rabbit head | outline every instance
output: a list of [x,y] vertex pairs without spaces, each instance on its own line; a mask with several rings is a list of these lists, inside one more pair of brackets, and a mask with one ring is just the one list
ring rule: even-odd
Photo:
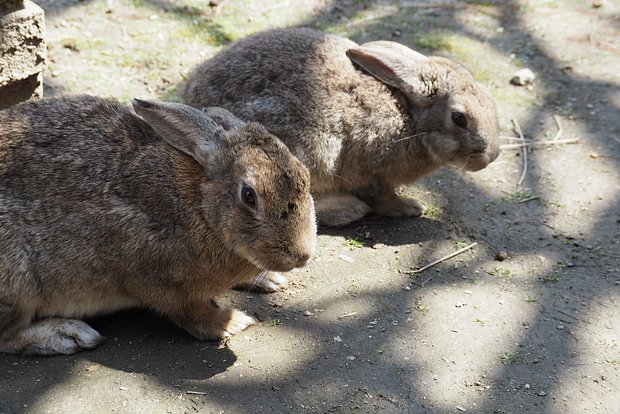
[[499,130],[495,103],[488,91],[474,80],[473,76],[462,66],[444,58],[438,57],[427,57],[398,43],[387,41],[375,41],[347,50],[348,58],[362,69],[394,90],[413,122],[415,133],[436,163],[442,165],[453,165],[469,171],[476,171],[485,167],[499,155]]
[[201,199],[202,213],[221,241],[237,254],[261,269],[277,271],[286,271],[305,265],[314,254],[316,247],[316,222],[313,201],[310,195],[310,179],[308,171],[291,153],[283,143],[259,124],[243,122],[222,108],[206,108],[203,112],[187,106],[178,104],[149,102],[135,99],[133,103],[135,111],[170,145],[191,157],[200,164],[207,179],[201,181]]

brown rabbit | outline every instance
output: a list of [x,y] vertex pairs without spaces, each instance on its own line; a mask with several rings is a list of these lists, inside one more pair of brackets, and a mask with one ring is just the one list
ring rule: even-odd
[[25,103],[0,112],[0,352],[43,354],[68,354],[98,345],[103,337],[78,318],[135,306],[147,307],[167,316],[198,339],[217,339],[239,332],[255,320],[241,311],[219,308],[213,298],[240,282],[248,281],[264,270],[286,271],[305,265],[315,252],[316,228],[308,171],[279,140],[256,123],[246,124],[221,108],[208,108],[205,113],[184,105],[133,100],[135,113],[119,103],[87,96],[53,98]]
[[442,166],[450,165],[473,171],[483,169],[499,155],[497,112],[491,95],[460,65],[442,57],[427,57],[395,42],[379,41],[359,45],[345,38],[308,29],[297,28],[265,31],[237,42],[197,68],[189,78],[184,93],[184,103],[200,108],[214,105],[224,107],[243,119],[259,122],[280,138],[309,169],[319,222],[325,225],[343,225],[359,219],[369,212],[387,216],[420,216],[424,207],[416,200],[397,196],[394,191],[399,185],[411,183]]

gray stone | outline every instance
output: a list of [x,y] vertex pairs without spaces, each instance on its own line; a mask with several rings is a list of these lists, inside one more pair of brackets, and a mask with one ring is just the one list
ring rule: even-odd
[[13,105],[24,100],[43,97],[42,78],[41,74],[45,64],[46,54],[44,14],[42,9],[29,0],[3,0],[0,4],[0,109]]

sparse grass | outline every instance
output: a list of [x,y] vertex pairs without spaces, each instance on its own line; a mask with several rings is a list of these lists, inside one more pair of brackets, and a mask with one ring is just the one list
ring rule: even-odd
[[517,361],[516,360],[517,356],[516,353],[507,351],[502,354],[499,359],[501,363],[505,365],[510,365]]
[[358,249],[364,247],[364,242],[356,238],[348,238],[348,239],[344,241],[343,245],[349,248],[350,251]]
[[461,249],[469,245],[470,243],[466,241],[454,240],[453,243],[453,245],[455,249]]
[[479,281],[479,279],[478,277],[474,275],[475,276],[470,277],[469,279],[469,283],[474,284],[472,285],[477,285]]
[[426,208],[423,214],[426,217],[437,219],[441,218],[443,214],[442,210],[437,206],[432,204],[429,204]]
[[543,282],[556,282],[560,280],[560,275],[556,273],[552,273],[545,275],[541,278]]
[[619,365],[620,363],[620,357],[616,356],[612,357],[609,357],[605,359],[605,362],[609,364],[615,365]]
[[277,326],[282,324],[280,323],[282,323],[280,319],[272,319],[269,324],[271,325],[269,326]]
[[428,313],[429,309],[429,307],[428,305],[418,301],[415,304],[414,308],[418,311],[424,314]]
[[518,203],[522,201],[532,197],[536,195],[530,191],[515,190],[514,192],[509,193],[505,193],[506,195],[504,198],[504,200],[509,202]]
[[475,317],[473,321],[481,325],[484,325],[484,321],[479,318]]
[[512,269],[508,268],[503,268],[496,266],[492,268],[493,269],[489,273],[495,276],[496,276],[504,278],[511,277],[515,275]]
[[537,299],[529,295],[528,295],[526,299],[523,300],[527,303],[532,303],[537,301]]

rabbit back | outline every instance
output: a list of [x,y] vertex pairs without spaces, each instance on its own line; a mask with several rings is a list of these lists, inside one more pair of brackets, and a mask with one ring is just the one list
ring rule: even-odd
[[388,87],[354,67],[345,52],[357,44],[347,39],[313,30],[312,29],[277,29],[263,32],[240,41],[198,66],[190,77],[184,92],[184,102],[198,108],[211,105],[222,106],[244,119],[260,122],[283,141],[311,172],[313,191],[349,189],[360,186],[359,181],[370,175],[382,173],[385,155],[375,149],[388,137],[404,134],[410,127],[410,122],[400,110],[398,100],[389,93]]

